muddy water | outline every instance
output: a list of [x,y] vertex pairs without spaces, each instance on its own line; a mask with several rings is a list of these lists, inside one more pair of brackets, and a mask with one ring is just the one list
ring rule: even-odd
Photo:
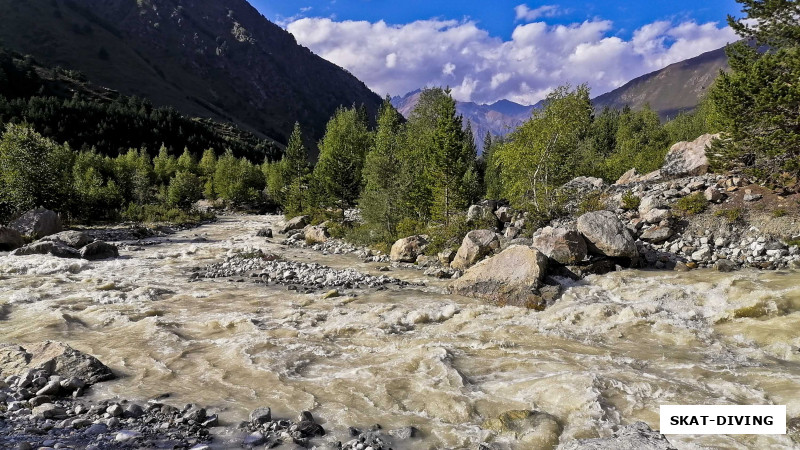
[[[412,442],[412,448],[476,448],[481,441],[493,440],[513,449],[525,446],[480,429],[482,421],[511,409],[539,409],[556,416],[564,429],[561,440],[607,435],[615,425],[642,420],[657,429],[659,404],[787,404],[790,418],[800,415],[800,272],[741,272],[733,274],[626,271],[593,278],[569,288],[563,298],[545,312],[487,306],[478,301],[444,294],[443,284],[412,270],[392,270],[390,276],[427,282],[427,287],[353,292],[358,295],[322,300],[319,295],[301,294],[278,287],[216,279],[188,283],[189,269],[219,261],[231,250],[254,248],[280,253],[289,259],[318,262],[339,268],[350,267],[377,275],[379,264],[364,264],[353,256],[321,255],[307,250],[289,249],[254,236],[257,229],[279,221],[275,216],[224,217],[216,223],[170,236],[167,243],[122,251],[119,260],[99,262],[63,260],[41,256],[0,258],[0,342],[28,343],[48,339],[61,340],[98,357],[122,376],[119,380],[101,385],[93,395],[145,399],[167,392],[173,404],[200,403],[222,411],[222,420],[233,425],[257,406],[271,406],[276,416],[294,417],[299,410],[310,410],[341,440],[347,427],[380,424],[386,429],[412,425],[423,431],[423,438]],[[787,436],[670,436],[678,448],[792,448],[796,444]],[[190,242],[198,235],[208,238],[206,242]],[[235,440],[234,431],[220,431]]]

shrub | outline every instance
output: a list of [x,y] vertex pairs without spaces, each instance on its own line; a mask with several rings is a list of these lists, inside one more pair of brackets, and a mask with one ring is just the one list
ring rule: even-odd
[[121,216],[123,220],[135,222],[149,223],[166,222],[178,225],[192,224],[196,224],[203,221],[215,219],[214,215],[210,213],[203,213],[195,210],[187,211],[163,205],[147,204],[149,205],[142,205],[131,203],[127,208],[122,211]]
[[627,210],[637,210],[641,203],[641,198],[637,196],[631,191],[628,191],[623,194],[622,200],[623,208]]
[[192,204],[201,199],[203,195],[202,188],[199,178],[192,173],[181,171],[170,181],[167,191],[166,199],[168,204],[184,210],[191,208]]
[[728,222],[733,223],[739,221],[742,217],[744,211],[740,208],[733,208],[731,209],[724,209],[716,211],[714,214],[717,217],[722,217],[726,218]]
[[685,215],[692,215],[704,212],[708,206],[708,202],[703,193],[699,192],[682,198],[677,201],[675,205],[675,210],[684,214]]
[[773,210],[772,215],[774,218],[778,218],[786,216],[788,213],[786,209],[780,208],[776,208],[778,209]]
[[578,214],[581,215],[590,212],[599,211],[605,209],[605,205],[603,200],[603,193],[599,191],[593,191],[588,193],[584,199],[579,203],[578,208]]

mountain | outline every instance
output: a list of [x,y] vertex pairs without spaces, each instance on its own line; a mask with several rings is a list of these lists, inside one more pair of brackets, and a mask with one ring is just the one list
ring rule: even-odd
[[691,111],[696,107],[709,87],[722,70],[728,70],[727,58],[724,47],[668,66],[660,70],[639,77],[612,91],[597,97],[593,100],[596,109],[601,109],[607,106],[611,108],[622,108],[627,105],[634,109],[640,108],[647,104],[664,120],[673,117],[682,111]]
[[310,144],[323,136],[327,121],[338,107],[364,103],[371,118],[376,115],[382,99],[347,71],[319,57],[297,43],[292,35],[269,21],[244,0],[0,0],[0,15],[3,19],[0,40],[6,48],[29,55],[47,66],[58,66],[82,72],[94,83],[130,95],[142,96],[157,105],[174,107],[185,114],[234,124],[259,136],[286,143],[295,121],[300,122]]
[[[493,136],[504,136],[517,127],[530,117],[533,110],[540,106],[540,104],[532,106],[521,105],[508,100],[501,100],[489,105],[484,105],[471,102],[456,102],[457,113],[464,117],[464,125],[471,124],[479,154],[483,152],[483,139],[488,130]],[[422,90],[417,90],[402,96],[396,96],[391,99],[392,105],[407,119],[418,102]]]

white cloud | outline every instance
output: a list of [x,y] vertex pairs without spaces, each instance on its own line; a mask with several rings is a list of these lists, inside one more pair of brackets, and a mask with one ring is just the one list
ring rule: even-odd
[[534,9],[530,9],[526,4],[520,4],[514,8],[516,16],[515,21],[533,21],[543,17],[551,18],[564,13],[564,11],[556,5],[544,5]]
[[661,21],[646,25],[634,31],[631,38],[625,39],[613,35],[613,22],[597,19],[566,25],[549,25],[543,21],[517,25],[509,41],[494,37],[471,20],[423,20],[401,25],[389,25],[382,21],[372,23],[365,21],[336,21],[329,18],[302,18],[288,24],[287,28],[299,42],[321,56],[349,70],[379,94],[401,95],[424,86],[452,86],[454,97],[462,101],[491,102],[504,98],[527,104],[536,103],[557,85],[589,83],[593,95],[604,93],[636,77],[674,63],[720,47],[737,39],[732,30],[714,23],[699,24],[691,21],[675,23]]

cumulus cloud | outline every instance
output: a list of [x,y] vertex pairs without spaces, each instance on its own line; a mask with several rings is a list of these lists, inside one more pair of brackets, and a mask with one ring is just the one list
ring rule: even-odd
[[[639,27],[627,40],[615,35],[612,21],[597,19],[565,25],[551,25],[540,21],[517,25],[509,41],[494,37],[471,20],[422,20],[400,25],[390,25],[384,22],[338,21],[328,18],[301,18],[285,26],[300,43],[326,59],[349,70],[379,94],[401,95],[424,86],[450,86],[457,100],[486,103],[505,98],[525,104],[534,104],[559,85],[589,83],[595,96],[613,89],[636,77],[717,48],[737,39],[732,30],[714,23],[699,23],[688,21],[677,23],[662,21]],[[526,9],[526,16],[536,10]]]
[[521,4],[515,7],[516,21],[533,21],[540,18],[547,17],[554,17],[563,13],[565,13],[556,5],[545,5],[531,10],[526,4]]

